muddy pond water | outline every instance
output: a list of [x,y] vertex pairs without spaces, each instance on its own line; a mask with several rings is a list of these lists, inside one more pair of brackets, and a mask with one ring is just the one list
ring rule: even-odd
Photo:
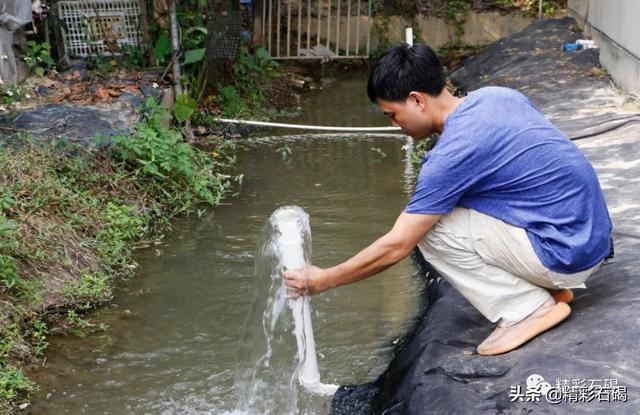
[[[119,285],[113,305],[93,313],[96,320],[109,325],[107,332],[86,337],[52,336],[45,367],[32,374],[40,386],[29,412],[40,414],[166,414],[233,413],[240,399],[234,390],[234,374],[239,359],[238,346],[253,299],[255,248],[263,225],[274,210],[283,205],[296,204],[309,214],[313,240],[313,264],[327,267],[345,260],[388,230],[410,197],[413,177],[405,161],[405,137],[382,135],[311,134],[288,131],[262,131],[258,136],[245,139],[239,145],[237,170],[245,175],[238,197],[226,199],[221,207],[177,221],[162,245],[137,252],[138,271],[134,278]],[[322,382],[348,384],[369,381],[384,370],[391,358],[394,340],[408,331],[420,306],[423,283],[408,258],[376,277],[315,296],[310,303]],[[387,126],[388,122],[366,98],[366,72],[325,78],[322,90],[308,93],[302,99],[302,115],[288,122],[328,125],[359,126]],[[309,397],[298,389],[298,413],[326,414],[330,409],[330,398]],[[281,152],[285,145],[292,153],[285,160]]]

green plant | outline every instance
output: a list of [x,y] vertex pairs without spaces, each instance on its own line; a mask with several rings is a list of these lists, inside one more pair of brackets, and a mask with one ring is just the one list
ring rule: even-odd
[[409,156],[412,163],[415,166],[419,168],[423,161],[423,159],[427,152],[431,150],[435,145],[439,136],[438,134],[434,134],[426,138],[426,139],[415,142],[411,150],[410,156]]
[[233,68],[236,75],[242,80],[246,80],[248,78],[257,81],[265,77],[277,77],[281,75],[278,69],[279,64],[271,58],[267,50],[261,47],[256,49],[254,54],[251,54],[245,46],[240,51]]
[[217,102],[221,109],[222,115],[225,117],[233,117],[251,114],[251,110],[245,101],[240,95],[236,87],[229,85],[220,88],[218,94]]
[[[563,9],[562,2],[557,0],[543,0],[542,5],[542,15],[545,17],[553,17],[559,10]],[[530,10],[530,14],[537,16],[539,9],[538,0],[528,0],[528,5]]]
[[232,117],[250,116],[259,118],[268,112],[263,105],[265,99],[261,91],[270,78],[280,77],[279,64],[271,59],[267,51],[263,48],[258,48],[252,55],[247,47],[243,47],[240,51],[236,62],[233,67],[235,78],[234,84],[219,87],[216,102],[223,117]]
[[[532,17],[537,17],[539,12],[539,0],[489,0],[485,4],[504,10],[520,9],[523,13]],[[542,11],[544,17],[552,17],[559,11],[566,8],[566,0],[542,0]]]
[[391,43],[388,43],[383,46],[379,46],[375,48],[371,49],[369,56],[371,60],[375,61],[379,60],[388,49],[392,47]]
[[20,101],[29,96],[26,92],[25,88],[19,85],[12,85],[5,88],[0,88],[0,104],[5,105],[11,105],[15,103]]
[[104,76],[109,74],[115,71],[118,67],[118,61],[115,57],[111,56],[99,55],[94,55],[96,56],[91,56],[86,59],[88,66],[94,69],[98,73]]
[[191,118],[197,107],[197,100],[185,93],[177,97],[175,101],[174,110],[174,115],[176,119],[180,124]]
[[516,0],[490,0],[489,3],[492,6],[504,9],[507,9],[515,6],[515,4]]
[[27,378],[26,378],[21,370],[10,365],[5,367],[0,367],[0,408],[6,404],[4,403],[15,399],[18,395],[35,390],[35,384]]
[[67,311],[64,322],[67,327],[67,330],[72,334],[77,337],[82,338],[86,337],[87,333],[87,329],[91,326],[89,322],[83,318],[75,311],[75,310],[71,309]]
[[[0,187],[0,211],[13,207],[17,202],[16,197],[8,192],[5,188]],[[2,233],[3,223],[3,219],[0,219],[0,237],[2,236],[3,232]]]
[[144,57],[142,49],[139,47],[127,44],[120,45],[120,51],[122,55],[119,60],[120,65],[125,68],[130,69],[138,69],[142,67],[144,62]]
[[445,0],[443,7],[443,14],[446,20],[450,21],[454,26],[454,44],[463,44],[464,28],[464,23],[471,7],[469,2],[466,0]]
[[50,46],[47,42],[41,43],[31,40],[26,43],[24,50],[24,54],[22,58],[31,72],[35,73],[38,77],[44,75],[44,70],[55,64],[50,54]]
[[111,240],[116,239],[128,242],[140,237],[147,231],[145,218],[135,215],[136,206],[122,205],[117,204],[108,200],[104,213],[105,219],[105,226],[97,233],[97,240],[103,240],[107,239]]
[[0,254],[0,281],[6,289],[10,289],[14,287],[19,280],[20,276],[19,275],[18,268],[16,264],[15,259],[7,255]]
[[183,52],[182,60],[184,67],[184,71],[180,81],[185,88],[185,95],[182,102],[176,102],[177,106],[188,110],[188,116],[181,116],[176,112],[176,119],[182,122],[190,119],[204,91],[206,84],[207,63],[204,58],[206,52],[205,43],[208,33],[206,22],[208,18],[208,0],[186,0],[179,2],[177,10],[178,20],[181,30],[180,36],[181,48]]
[[208,32],[206,28],[207,11],[209,4],[209,0],[184,0],[179,2],[178,6],[177,15],[180,26],[184,29],[181,35],[181,39],[183,48],[188,51],[202,47],[206,38]]
[[0,411],[3,413],[8,413],[10,403],[16,401],[19,396],[23,396],[35,390],[35,384],[23,375],[23,371],[8,362],[14,354],[16,348],[23,344],[22,333],[18,324],[10,322],[6,310],[0,313]]
[[14,239],[16,236],[16,226],[15,222],[8,220],[4,215],[0,214],[0,281],[6,289],[11,289],[17,284],[20,279],[18,268],[15,259],[6,253],[11,252],[11,250],[15,244]]
[[389,31],[390,19],[387,13],[383,12],[383,4],[377,1],[374,6],[375,10],[376,18],[374,21],[374,25],[373,30],[376,34],[378,38],[378,46],[370,51],[369,57],[373,60],[377,60],[381,58],[385,51],[395,45],[389,40]]
[[171,54],[171,45],[168,31],[162,30],[158,36],[153,49],[153,54],[159,66],[160,65],[164,65],[168,62],[168,58]]
[[206,49],[204,48],[199,48],[197,49],[189,50],[185,52],[184,59],[184,65],[189,65],[198,62],[202,60],[205,54]]
[[204,57],[206,50],[203,46],[208,32],[201,22],[197,21],[187,28],[183,33],[182,42],[185,49],[184,56],[184,65],[189,65],[201,61]]
[[82,275],[80,279],[73,282],[65,287],[65,294],[71,298],[76,303],[82,305],[81,309],[89,309],[92,305],[100,303],[110,298],[111,294],[108,283],[108,278],[105,273],[98,272],[96,273],[86,273]]
[[218,203],[229,184],[227,178],[216,173],[214,164],[200,151],[185,142],[180,132],[162,125],[162,119],[166,119],[167,113],[152,100],[148,100],[146,104],[149,108],[146,118],[146,122],[138,124],[131,135],[114,137],[114,146],[112,153],[116,158],[125,162],[127,167],[131,169],[137,177],[158,182],[163,186],[173,190],[180,189],[184,191],[183,195],[193,201],[202,200],[214,205]]
[[34,344],[34,354],[37,356],[41,356],[49,344],[46,339],[47,339],[48,329],[47,324],[43,320],[37,319],[32,323],[32,330],[31,334],[32,340]]

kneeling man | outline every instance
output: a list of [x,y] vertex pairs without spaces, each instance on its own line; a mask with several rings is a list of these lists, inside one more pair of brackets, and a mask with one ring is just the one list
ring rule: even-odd
[[303,270],[287,270],[284,274],[290,297],[296,297],[306,292],[313,294],[374,275],[407,256],[417,244],[427,261],[481,313],[498,327],[477,348],[480,355],[495,355],[509,352],[562,321],[570,314],[571,288],[585,288],[584,282],[600,265],[611,251],[611,223],[603,195],[593,167],[576,146],[541,114],[525,96],[514,90],[498,87],[483,87],[462,98],[455,97],[446,90],[443,68],[434,52],[425,45],[409,46],[405,44],[391,49],[378,61],[369,77],[368,95],[396,125],[416,140],[424,139],[434,133],[441,133],[437,143],[424,159],[413,197],[390,231],[344,263],[325,269],[311,266]]

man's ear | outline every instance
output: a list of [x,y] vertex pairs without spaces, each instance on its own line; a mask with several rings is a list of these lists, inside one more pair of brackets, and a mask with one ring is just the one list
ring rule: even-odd
[[426,104],[426,101],[424,96],[423,93],[415,91],[411,91],[408,96],[407,98],[407,102],[414,104],[421,110],[423,110]]

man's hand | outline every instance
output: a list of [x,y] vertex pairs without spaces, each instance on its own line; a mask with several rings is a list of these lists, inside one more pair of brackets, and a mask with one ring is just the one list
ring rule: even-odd
[[317,294],[327,289],[322,283],[325,270],[315,266],[308,266],[303,269],[297,270],[289,270],[283,271],[284,280],[287,287],[287,297],[293,299],[297,298],[305,293],[309,295]]
[[307,267],[302,270],[289,270],[283,272],[289,298],[296,298],[305,293],[312,295],[333,288],[360,280],[375,274],[394,264],[408,255],[411,251],[438,220],[441,215],[418,214],[402,213],[390,231],[350,259],[341,264],[325,269],[312,266]]

